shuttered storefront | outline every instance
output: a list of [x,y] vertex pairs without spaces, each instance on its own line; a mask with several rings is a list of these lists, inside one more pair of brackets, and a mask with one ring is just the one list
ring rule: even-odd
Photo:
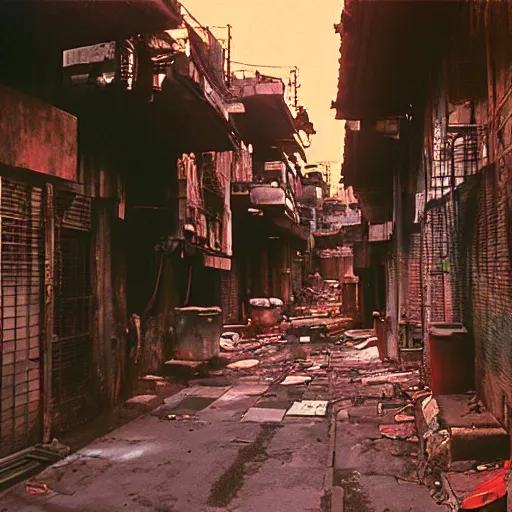
[[1,322],[1,393],[0,456],[5,456],[41,440],[41,408],[40,403],[42,359],[41,355],[42,311],[43,255],[44,239],[42,210],[43,190],[20,182],[8,180],[2,177],[0,181],[1,192],[0,217],[1,243],[0,258]]
[[54,335],[52,350],[52,423],[54,431],[68,430],[88,421],[96,414],[97,406],[94,396],[94,390],[92,370],[92,300],[91,275],[91,228],[92,222],[91,199],[86,197],[57,190],[55,197],[55,278]]

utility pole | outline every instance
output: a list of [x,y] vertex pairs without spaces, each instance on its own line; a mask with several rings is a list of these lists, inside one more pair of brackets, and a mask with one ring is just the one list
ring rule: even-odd
[[291,70],[291,73],[293,77],[293,101],[294,107],[297,111],[298,109],[298,90],[300,86],[298,83],[298,69],[299,68],[295,67]]
[[227,50],[227,78],[226,82],[228,88],[231,84],[231,54],[232,36],[231,31],[232,27],[229,23],[227,26],[228,33]]

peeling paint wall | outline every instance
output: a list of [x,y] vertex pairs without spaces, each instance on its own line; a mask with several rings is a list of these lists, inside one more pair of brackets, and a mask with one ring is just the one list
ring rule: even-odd
[[58,177],[77,182],[77,119],[73,116],[48,104],[19,92],[0,85],[0,163],[9,166],[31,170],[40,173]]

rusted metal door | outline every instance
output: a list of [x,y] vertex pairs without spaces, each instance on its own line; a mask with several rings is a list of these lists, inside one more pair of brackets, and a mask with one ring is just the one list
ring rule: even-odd
[[0,456],[8,455],[41,440],[41,372],[42,298],[44,238],[42,209],[43,189],[0,177],[0,221],[1,241],[0,256],[1,328],[0,359],[1,391]]
[[92,377],[92,304],[91,273],[91,229],[92,219],[90,198],[63,191],[55,191],[55,260],[54,264],[55,282],[54,305],[54,334],[52,346],[52,424],[54,432],[68,430],[88,421],[95,415],[97,408],[94,398],[94,387]]

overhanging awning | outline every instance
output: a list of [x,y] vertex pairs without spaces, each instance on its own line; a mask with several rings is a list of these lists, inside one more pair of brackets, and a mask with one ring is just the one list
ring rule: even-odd
[[382,223],[392,219],[393,199],[393,171],[394,161],[400,141],[386,138],[379,134],[364,131],[354,132],[346,130],[343,172],[345,184],[353,186],[365,219],[373,223]]
[[428,86],[428,77],[432,70],[441,65],[440,57],[449,42],[449,36],[460,13],[469,3],[463,0],[347,0],[339,29],[342,38],[337,100],[333,104],[338,119],[355,119],[382,118],[404,115],[410,111],[410,106],[423,96]]
[[0,39],[7,41],[41,40],[46,47],[55,47],[65,49],[118,39],[123,39],[138,33],[149,33],[177,27],[181,21],[179,3],[175,0],[136,0],[124,1],[102,0],[15,0],[0,3]]
[[163,86],[162,91],[154,105],[154,115],[161,123],[165,123],[172,134],[169,141],[170,145],[179,147],[182,152],[228,151],[237,149],[237,135],[234,131],[234,126],[220,114],[216,108],[206,100],[202,92],[190,84],[183,82],[172,82],[165,80]]
[[241,135],[254,146],[257,152],[260,148],[279,146],[290,154],[299,153],[302,159],[306,161],[304,149],[296,137],[297,131],[293,117],[286,103],[282,94],[256,94],[239,99],[245,108],[245,113],[236,115],[233,120]]

